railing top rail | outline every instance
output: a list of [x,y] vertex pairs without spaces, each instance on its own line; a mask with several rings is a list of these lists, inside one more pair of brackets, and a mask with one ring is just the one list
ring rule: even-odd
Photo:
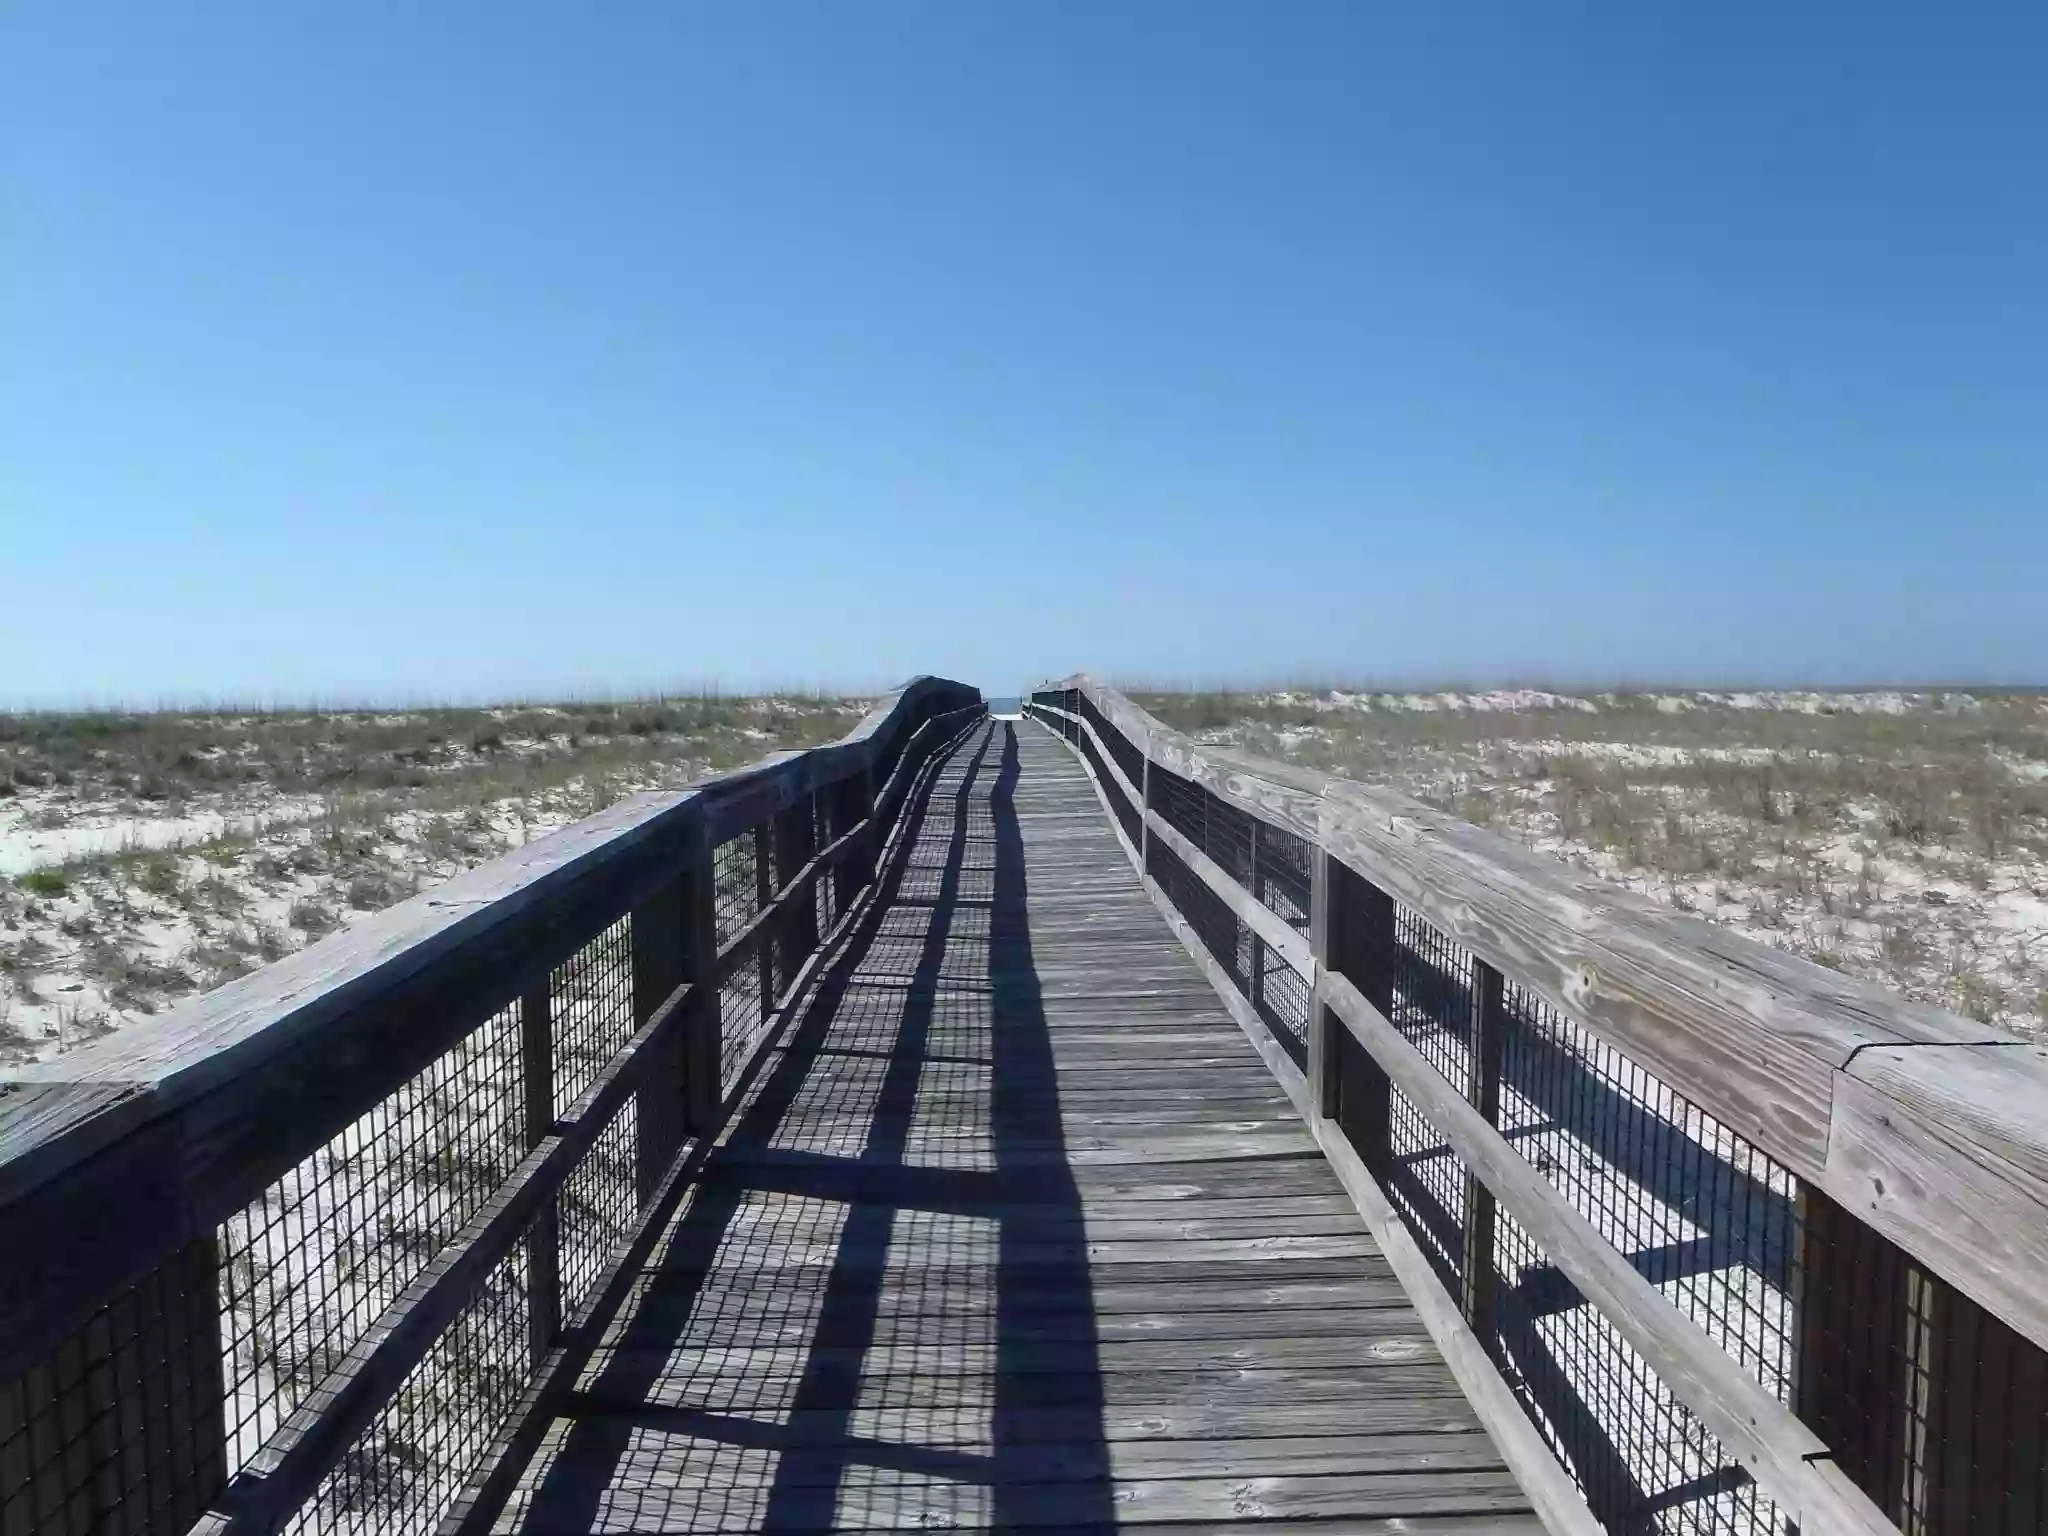
[[1082,673],[1042,687],[1076,692],[1153,762],[1267,824],[1312,843],[1427,918],[1454,941],[1591,1030],[1798,1175],[1812,1183],[2037,1343],[2048,1348],[2048,1296],[2038,1279],[2048,1268],[2048,1050],[1669,909],[1393,791],[1195,741]]
[[914,679],[884,697],[840,740],[806,751],[776,753],[677,791],[642,793],[465,873],[179,1007],[51,1062],[0,1071],[0,1206],[29,1191],[157,1117],[265,1067],[436,968],[489,950],[511,930],[538,931],[556,908],[588,902],[594,887],[620,881],[627,890],[642,866],[672,867],[698,849],[819,787],[862,771],[874,761],[892,731],[936,699],[972,690],[929,676]]

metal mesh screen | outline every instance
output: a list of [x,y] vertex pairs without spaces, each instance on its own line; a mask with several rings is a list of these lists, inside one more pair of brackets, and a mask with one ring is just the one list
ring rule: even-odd
[[[816,883],[807,891],[787,898],[783,919],[776,924],[768,946],[773,956],[773,975],[767,993],[771,1007],[793,983],[813,947],[817,930]],[[761,898],[769,903],[803,871],[815,852],[815,797],[808,797],[772,819],[769,828],[771,878]]]
[[2048,1355],[1819,1192],[1802,1192],[1798,1274],[1804,1318],[1795,1398],[1799,1414],[1832,1446],[1838,1464],[1909,1535],[1964,1533],[2007,1536],[2038,1532],[2048,1523]]
[[1251,885],[1256,898],[1305,937],[1309,932],[1315,846],[1303,838],[1278,827],[1261,822],[1256,831],[1255,877]]
[[[817,931],[820,938],[830,933],[837,919],[838,911],[836,883],[831,873],[825,873],[816,880],[813,887]],[[812,848],[820,853],[831,845],[836,835],[835,822],[831,807],[833,798],[829,793],[822,792],[812,797],[813,828]]]
[[1094,771],[1115,819],[1134,848],[1140,845],[1143,835],[1142,811],[1125,794],[1116,779],[1106,771],[1094,743],[1086,734],[1081,734],[1076,743]]
[[1245,948],[1240,944],[1241,925],[1235,914],[1157,837],[1149,844],[1146,869],[1240,993],[1247,989],[1248,980],[1244,970]]
[[1396,905],[1392,1023],[1463,1096],[1471,1092],[1473,956],[1456,945],[1411,908]]
[[[1311,889],[1314,848],[1308,841],[1277,827],[1261,822],[1248,826],[1251,842],[1245,880],[1252,897],[1305,938],[1309,937]],[[1267,1026],[1298,1064],[1306,1065],[1311,992],[1308,981],[1247,929],[1248,964],[1253,985],[1252,1001]]]
[[615,1252],[634,1232],[639,1209],[636,1175],[638,1147],[637,1104],[629,1099],[598,1136],[587,1154],[570,1173],[557,1196],[558,1258],[561,1315],[567,1317],[588,1298]]
[[1467,1183],[1465,1165],[1414,1103],[1397,1089],[1389,1088],[1389,1149],[1386,1193],[1451,1297],[1458,1298],[1463,1287]]
[[1642,1358],[1555,1267],[1508,1211],[1495,1215],[1495,1263],[1500,1279],[1486,1341],[1525,1410],[1576,1481],[1596,1517],[1612,1532],[1699,1532],[1751,1536],[1785,1529],[1776,1507],[1701,1423],[1675,1399]]
[[634,1013],[631,914],[616,921],[553,971],[550,980],[555,1060],[555,1112],[561,1116],[593,1084],[606,1065],[629,1044],[637,1028]]
[[871,765],[871,773],[874,790],[878,796],[892,776],[904,750],[904,744],[911,732],[916,728],[912,725],[905,725],[890,733],[890,737]]
[[514,1007],[494,1015],[381,1103],[296,1166],[219,1230],[229,1467],[243,1464],[501,1184],[522,1155],[524,1129],[519,1021]]
[[477,1285],[468,1302],[287,1529],[295,1533],[414,1533],[432,1530],[460,1492],[512,1414],[529,1379],[528,1256],[523,1240]]
[[1085,695],[1077,695],[1075,711],[1092,727],[1127,780],[1134,786],[1143,786],[1144,753],[1107,720]]
[[[718,942],[722,947],[751,922],[760,912],[762,875],[756,832],[750,829],[717,846],[714,855],[714,907]],[[721,985],[721,1086],[730,1091],[743,1064],[751,1057],[767,1015],[763,1000],[772,961],[744,965]]]
[[1254,1005],[1269,1030],[1298,1065],[1305,1064],[1307,1056],[1307,1035],[1312,998],[1309,983],[1288,963],[1246,932],[1247,963],[1257,967],[1252,976]]
[[1790,1401],[1795,1331],[1791,1278],[1796,1180],[1787,1170],[1622,1055],[1517,986],[1504,987],[1502,1128],[1521,1154],[1684,1312],[1781,1401]]
[[185,1529],[203,1513],[225,1476],[215,1244],[209,1240],[180,1249],[141,1282],[124,1288],[45,1358],[15,1377],[0,1379],[0,1533],[54,1533]]

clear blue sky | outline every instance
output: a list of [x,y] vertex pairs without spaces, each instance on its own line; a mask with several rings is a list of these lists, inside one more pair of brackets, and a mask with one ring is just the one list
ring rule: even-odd
[[864,683],[934,669],[998,687],[1080,666],[1124,677],[2048,678],[2048,5],[1417,2],[1117,3],[131,3],[19,0],[0,8],[0,699],[533,692],[705,679]]

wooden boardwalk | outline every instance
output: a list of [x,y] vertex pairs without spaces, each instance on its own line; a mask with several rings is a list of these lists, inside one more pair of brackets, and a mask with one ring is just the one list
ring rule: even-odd
[[870,920],[836,961],[660,1247],[503,1514],[500,1530],[545,1533],[805,1531],[922,1528],[1395,1531],[1532,1535],[1541,1529],[1361,1222],[1265,1067],[1138,886],[1085,772],[1053,736],[1030,723],[985,725],[944,760]]

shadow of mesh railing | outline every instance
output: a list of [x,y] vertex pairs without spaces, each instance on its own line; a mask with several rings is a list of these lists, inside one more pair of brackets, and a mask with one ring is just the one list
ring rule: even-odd
[[99,1043],[30,1080],[1,1086],[0,1209],[0,1532],[244,1532],[429,1533],[462,1508],[478,1520],[544,1372],[565,1370],[563,1341],[620,1286],[621,1261],[724,1116],[785,1018],[809,958],[853,918],[921,763],[979,715],[978,696],[957,684],[919,682],[845,744],[722,777],[705,790],[631,802],[374,918],[369,936],[347,934],[238,982],[152,1037],[155,1097],[128,1092],[124,1038]]
[[[1797,1168],[1727,1122],[1752,1110],[1713,1074],[1728,1048],[1715,1042],[1685,1089],[1534,986],[1496,969],[1422,909],[1381,889],[1375,859],[1402,860],[1401,842],[1373,841],[1393,817],[1427,826],[1427,807],[1375,808],[1312,774],[1238,757],[1215,772],[1215,756],[1094,685],[1038,690],[1026,710],[1069,741],[1086,761],[1163,903],[1297,1066],[1297,1104],[1354,1152],[1404,1236],[1445,1311],[1467,1328],[1597,1525],[1613,1532],[1779,1533],[1798,1523],[1848,1530],[2011,1536],[2048,1530],[2048,1350],[1822,1190],[1818,1165]],[[1441,894],[1464,921],[1538,875],[1504,849],[1496,885],[1469,884]],[[1517,932],[1494,957],[1552,977],[1580,963]],[[1702,1345],[1733,1367],[1732,1374],[1659,1371],[1644,1348],[1680,1360]],[[1359,834],[1339,850],[1304,835],[1302,804]],[[1260,907],[1306,941],[1282,956],[1246,916]],[[1558,906],[1578,911],[1587,899],[1560,874]],[[1818,978],[1812,1006],[1825,1010],[1833,977]],[[1784,1049],[1765,1031],[1754,1031],[1759,1053]],[[1198,869],[1161,827],[1204,856]],[[1437,863],[1435,880],[1466,878]]]
[[498,1012],[352,1125],[303,1160],[219,1228],[220,1288],[229,1425],[228,1471],[242,1468],[345,1360],[370,1329],[500,1187],[525,1150],[521,1032],[517,1004]]

